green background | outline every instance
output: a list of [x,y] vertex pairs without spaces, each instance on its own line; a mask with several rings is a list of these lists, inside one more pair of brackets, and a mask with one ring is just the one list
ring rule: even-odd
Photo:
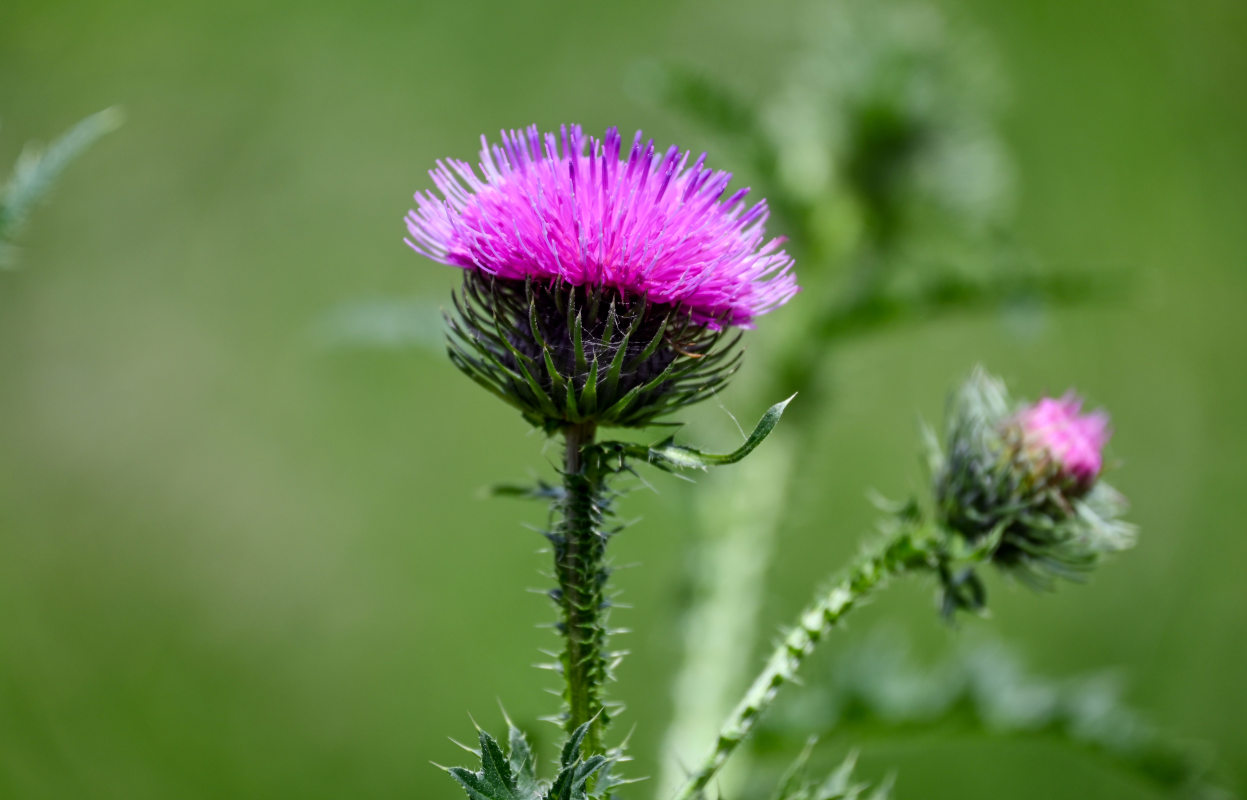
[[[0,274],[0,796],[22,798],[455,797],[459,792],[429,764],[461,757],[446,737],[472,738],[469,714],[496,728],[498,698],[525,724],[555,709],[550,676],[531,669],[553,611],[528,587],[541,586],[537,510],[480,496],[489,482],[549,474],[556,450],[432,351],[329,349],[316,335],[318,321],[340,302],[389,297],[445,297],[458,276],[407,251],[401,219],[435,157],[473,158],[480,133],[531,123],[633,128],[696,149],[714,144],[706,134],[625,90],[639,60],[676,59],[759,96],[779,74],[797,32],[783,3],[657,3],[185,3],[6,0],[0,14],[0,165],[95,109],[121,103],[129,121],[73,167],[23,238],[22,270]],[[1025,337],[989,316],[894,332],[860,342],[830,365],[837,389],[783,532],[764,618],[771,632],[854,550],[871,517],[867,488],[898,496],[917,485],[915,420],[938,418],[947,390],[979,360],[1027,395],[1076,385],[1114,413],[1117,483],[1133,500],[1142,543],[1082,585],[1045,597],[993,580],[993,620],[964,628],[1001,633],[1037,668],[1056,676],[1120,667],[1132,702],[1173,731],[1220,754],[1236,789],[1247,775],[1244,498],[1247,203],[1247,6],[1236,0],[974,3],[961,10],[993,39],[1014,89],[1004,132],[1018,159],[1020,239],[1055,266],[1130,275],[1130,299],[1105,309],[1052,312]],[[628,699],[639,773],[651,773],[666,711],[689,484],[657,476],[657,491],[627,497],[624,515],[644,518],[616,541],[626,602],[616,620],[634,630],[617,692]],[[1150,797],[1142,786],[1054,746],[961,743],[936,737],[868,746],[864,775],[899,767],[899,798]],[[856,615],[849,637],[885,624],[911,630],[925,650],[939,651],[959,636],[933,618],[928,586],[914,582]]]

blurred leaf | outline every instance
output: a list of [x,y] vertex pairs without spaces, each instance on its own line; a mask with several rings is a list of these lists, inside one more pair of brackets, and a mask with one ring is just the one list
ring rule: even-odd
[[488,492],[490,496],[537,500],[556,502],[562,501],[566,493],[563,487],[540,480],[531,485],[515,484],[498,484],[489,488]]
[[12,259],[7,243],[25,222],[34,206],[45,197],[66,167],[101,137],[119,127],[124,119],[120,109],[109,108],[83,119],[68,131],[45,148],[29,145],[22,152],[9,179],[0,192],[0,266],[6,266]]
[[760,136],[760,127],[753,106],[735,94],[729,87],[691,68],[674,64],[652,65],[647,71],[646,89],[652,92],[661,103],[720,133],[742,137],[755,142]]
[[978,278],[949,273],[926,276],[913,288],[881,291],[829,310],[819,326],[819,341],[840,340],[911,321],[934,319],[959,313],[1001,309],[1037,302],[1061,306],[1093,303],[1123,294],[1126,279],[1121,276],[1099,276],[1083,272],[1010,272],[1000,271]]
[[809,778],[808,762],[816,740],[810,739],[797,758],[781,778],[773,800],[887,800],[891,792],[892,779],[888,779],[871,790],[870,784],[854,781],[853,777],[857,756],[855,752],[850,752],[826,778],[819,782]]
[[760,752],[786,751],[813,726],[828,736],[842,732],[858,743],[873,735],[887,741],[928,731],[972,733],[991,738],[1028,738],[1052,740],[1103,757],[1111,766],[1139,777],[1157,789],[1182,797],[1221,798],[1232,796],[1209,783],[1209,759],[1167,737],[1123,702],[1117,683],[1103,675],[1056,681],[1027,672],[1016,655],[1002,645],[989,643],[963,648],[941,663],[921,665],[912,660],[903,640],[892,635],[874,637],[837,658],[824,685],[806,694],[799,706],[785,705],[763,727],[755,743]]

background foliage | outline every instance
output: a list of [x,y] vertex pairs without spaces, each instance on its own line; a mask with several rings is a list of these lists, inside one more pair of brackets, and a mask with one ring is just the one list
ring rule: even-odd
[[[0,13],[0,164],[12,164],[27,139],[49,139],[91,111],[121,103],[128,123],[73,166],[21,236],[18,270],[0,273],[0,694],[0,795],[22,797],[454,797],[455,788],[426,761],[455,762],[446,733],[468,731],[467,710],[486,720],[498,695],[522,727],[551,710],[546,676],[528,669],[549,608],[522,588],[541,584],[537,537],[516,525],[516,504],[482,499],[481,486],[547,470],[556,453],[438,356],[414,348],[359,352],[326,346],[319,324],[343,300],[447,295],[458,275],[418,259],[401,245],[401,217],[435,157],[472,157],[480,133],[527,123],[619,124],[730,159],[710,134],[633,92],[651,60],[685,63],[760,98],[782,70],[797,27],[773,6],[735,2],[583,4],[247,4],[9,0]],[[1221,753],[1236,789],[1247,775],[1242,581],[1244,341],[1247,110],[1241,92],[1247,10],[1231,0],[1076,4],[966,2],[959,11],[990,36],[1013,88],[1005,135],[1017,158],[1019,239],[1055,266],[1132,277],[1128,301],[1001,320],[989,316],[890,333],[841,352],[833,370],[836,406],[821,428],[780,543],[763,618],[786,620],[817,581],[854,551],[873,514],[865,489],[901,495],[918,479],[916,419],[938,420],[947,390],[979,360],[1002,372],[1020,395],[1077,385],[1115,413],[1118,487],[1134,500],[1141,545],[1081,586],[1042,601],[993,584],[994,626],[1044,675],[1076,675],[1121,666],[1128,699],[1152,719]],[[1019,739],[967,743],[950,736],[864,742],[856,772],[872,782],[897,767],[896,797],[1046,797],[1077,784],[1083,796],[1145,798],[1148,790],[1078,752]],[[636,772],[649,772],[668,706],[663,680],[672,670],[684,484],[673,480],[625,499],[624,514],[646,518],[615,541],[620,562],[646,565],[617,576],[629,604],[615,620],[635,630],[617,694],[629,698]],[[844,643],[885,621],[907,633],[921,657],[937,658],[961,636],[933,623],[927,585],[899,586],[857,618]],[[736,407],[729,391],[722,404],[746,420],[764,409]]]

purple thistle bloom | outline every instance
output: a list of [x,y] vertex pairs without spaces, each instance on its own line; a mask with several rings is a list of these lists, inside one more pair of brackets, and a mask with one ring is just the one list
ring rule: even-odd
[[1082,415],[1082,400],[1071,391],[1059,399],[1045,398],[1022,410],[1017,417],[1017,423],[1021,428],[1027,444],[1040,449],[1051,457],[1065,473],[1081,484],[1090,484],[1098,475],[1102,467],[1102,450],[1111,436],[1108,414],[1102,410]]
[[[1015,407],[1002,382],[978,369],[952,400],[943,447],[932,451],[938,519],[946,529],[977,545],[990,547],[990,560],[1037,587],[1051,586],[1052,577],[1072,577],[1095,566],[1102,555],[1129,547],[1134,541],[1134,528],[1122,519],[1126,509],[1125,499],[1099,477],[1103,466],[1102,450],[1110,436],[1108,415],[1102,411],[1082,414],[1082,400],[1073,393]],[[963,594],[954,599],[974,605],[975,597]]]
[[525,131],[501,132],[502,145],[492,145],[482,136],[481,179],[468,163],[447,158],[429,173],[442,197],[430,191],[414,195],[418,207],[407,215],[408,245],[430,259],[505,280],[541,279],[589,288],[600,287],[684,310],[694,322],[715,330],[725,326],[752,327],[755,318],[789,301],[799,289],[792,271],[793,259],[781,249],[782,239],[765,240],[764,226],[769,212],[764,200],[746,209],[744,188],[722,201],[731,174],[706,168],[704,153],[689,166],[690,153],[673,146],[660,156],[638,130],[626,159],[621,159],[621,136],[616,128],[608,129],[602,140],[584,136],[579,126],[562,127],[559,136],[530,127]]

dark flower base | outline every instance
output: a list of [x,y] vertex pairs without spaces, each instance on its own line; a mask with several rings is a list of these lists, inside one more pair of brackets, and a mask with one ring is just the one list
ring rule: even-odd
[[583,422],[606,426],[640,427],[714,392],[735,372],[740,362],[739,336],[695,321],[680,306],[652,303],[639,296],[627,296],[614,288],[500,279],[474,271],[466,271],[461,291],[454,295],[455,314],[449,315],[451,360],[468,376],[520,410],[527,420],[551,433]]

